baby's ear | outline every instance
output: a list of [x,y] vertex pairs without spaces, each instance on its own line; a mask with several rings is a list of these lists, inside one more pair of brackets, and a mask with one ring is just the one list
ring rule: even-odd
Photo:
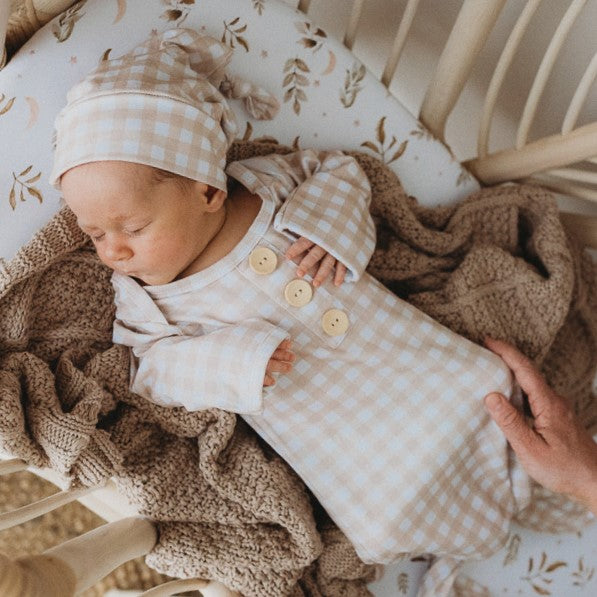
[[221,208],[226,198],[227,194],[226,192],[216,187],[208,186],[207,190],[205,194],[207,201],[207,205],[210,210],[216,211]]

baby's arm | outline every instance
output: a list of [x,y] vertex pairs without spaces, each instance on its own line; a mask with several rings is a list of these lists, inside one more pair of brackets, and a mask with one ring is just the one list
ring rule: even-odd
[[286,341],[288,336],[286,331],[261,319],[249,319],[239,324],[226,326],[201,335],[186,336],[182,335],[167,336],[148,343],[127,342],[133,349],[134,360],[131,377],[131,390],[152,401],[167,406],[183,406],[190,411],[211,408],[218,408],[242,414],[255,414],[261,411],[264,386],[273,385],[273,374],[290,371],[293,356]]
[[[338,151],[327,152],[310,150],[304,150],[285,155],[272,155],[245,160],[237,164],[250,169],[253,176],[268,188],[282,204],[274,220],[274,228],[280,232],[286,233],[294,241],[289,253],[292,259],[302,255],[298,275],[309,265],[319,264],[320,276],[328,275],[336,264],[341,263],[345,269],[336,270],[336,282],[343,280],[357,280],[366,268],[375,246],[375,227],[369,211],[371,192],[368,179],[355,159]],[[229,169],[231,176],[241,175],[233,163]],[[317,246],[305,248],[309,242]]]

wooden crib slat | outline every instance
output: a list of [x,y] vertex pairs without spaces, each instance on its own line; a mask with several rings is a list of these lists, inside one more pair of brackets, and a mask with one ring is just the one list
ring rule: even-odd
[[147,554],[153,547],[157,540],[157,531],[155,525],[147,519],[140,517],[131,517],[103,525],[82,535],[45,551],[43,555],[64,562],[73,572],[75,579],[75,595],[89,588],[120,565],[125,562]]
[[443,141],[446,121],[458,99],[472,69],[475,60],[493,27],[505,3],[505,0],[464,0],[455,23],[438,62],[435,73],[427,88],[420,112],[419,119],[437,138]]
[[70,567],[58,559],[42,555],[30,556],[13,560],[0,553],[0,596],[5,597],[72,597],[75,593],[75,576]]
[[572,26],[580,14],[587,0],[573,0],[565,13],[552,38],[545,53],[538,69],[526,102],[517,132],[515,146],[518,150],[526,144],[528,136],[537,108],[540,98],[546,85],[560,50],[564,43]]
[[515,56],[521,41],[535,12],[542,0],[529,0],[520,14],[505,44],[489,84],[484,103],[478,135],[477,146],[477,156],[482,159],[488,155],[489,136],[492,120],[499,93],[501,89],[507,72]]
[[139,517],[132,517],[104,525],[85,534],[47,550],[43,554],[18,558],[14,560],[0,554],[0,596],[5,597],[72,597],[91,587],[122,563],[146,554],[152,549],[157,539],[156,527],[149,520]]
[[549,136],[528,144],[519,149],[513,148],[494,153],[483,159],[475,159],[463,163],[480,181],[486,184],[495,184],[501,182],[515,180],[530,176],[538,172],[560,167],[564,164],[575,163],[597,155],[597,121],[578,128],[565,135],[560,134]]
[[241,597],[239,593],[230,590],[220,583],[214,581],[210,581],[198,579],[183,579],[169,582],[153,588],[142,593],[140,597],[169,597],[183,592],[196,590],[200,591],[203,597]]
[[61,506],[69,503],[97,489],[93,487],[91,488],[84,488],[62,491],[12,511],[0,514],[0,530],[7,529],[33,519],[53,510]]
[[27,464],[24,460],[18,459],[12,459],[8,460],[0,461],[0,476],[22,471],[27,469]]
[[387,59],[381,79],[382,85],[383,83],[387,88],[390,84],[394,74],[408,35],[412,25],[420,0],[409,0],[406,6],[390,52]]
[[[564,225],[574,236],[577,241],[583,246],[592,248],[597,250],[597,217],[592,217],[581,214],[562,212],[560,217]],[[597,191],[595,195],[597,201]]]
[[358,27],[362,13],[364,2],[364,0],[353,0],[353,4],[343,40],[344,45],[349,49],[352,49],[355,40]]
[[585,170],[579,168],[569,167],[565,168],[552,169],[545,173],[550,176],[572,181],[583,183],[594,186],[597,191],[597,171]]
[[203,591],[209,583],[209,581],[198,579],[185,579],[181,580],[177,580],[165,583],[144,592],[139,597],[169,597],[182,592],[191,591],[201,591],[203,596],[204,595]]
[[583,105],[587,97],[593,83],[597,77],[597,53],[595,53],[583,75],[575,92],[569,106],[563,121],[562,129],[562,133],[565,134],[571,131],[575,125]]
[[[520,179],[523,182],[533,182],[538,183],[548,189],[561,194],[576,197],[597,203],[597,188],[588,186],[571,181],[565,180],[550,176],[549,172],[532,175],[532,177]],[[585,216],[589,222],[590,216]]]

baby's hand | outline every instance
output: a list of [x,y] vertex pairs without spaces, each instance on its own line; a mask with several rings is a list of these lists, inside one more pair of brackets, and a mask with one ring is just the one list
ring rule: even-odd
[[291,344],[291,340],[285,338],[278,346],[267,363],[263,386],[273,386],[276,382],[273,373],[286,373],[292,370],[292,363],[295,359],[294,353],[290,350]]
[[324,249],[305,237],[301,237],[292,244],[285,254],[288,259],[293,259],[298,258],[306,253],[298,264],[297,276],[303,277],[310,269],[319,263],[319,267],[313,279],[313,286],[316,287],[322,284],[335,267],[335,274],[333,277],[334,285],[340,286],[345,278],[347,268]]

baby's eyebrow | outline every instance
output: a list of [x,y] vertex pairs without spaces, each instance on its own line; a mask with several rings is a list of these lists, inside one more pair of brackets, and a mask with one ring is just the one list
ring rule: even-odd
[[97,227],[93,225],[87,224],[77,219],[77,224],[80,228],[85,229],[97,229]]

